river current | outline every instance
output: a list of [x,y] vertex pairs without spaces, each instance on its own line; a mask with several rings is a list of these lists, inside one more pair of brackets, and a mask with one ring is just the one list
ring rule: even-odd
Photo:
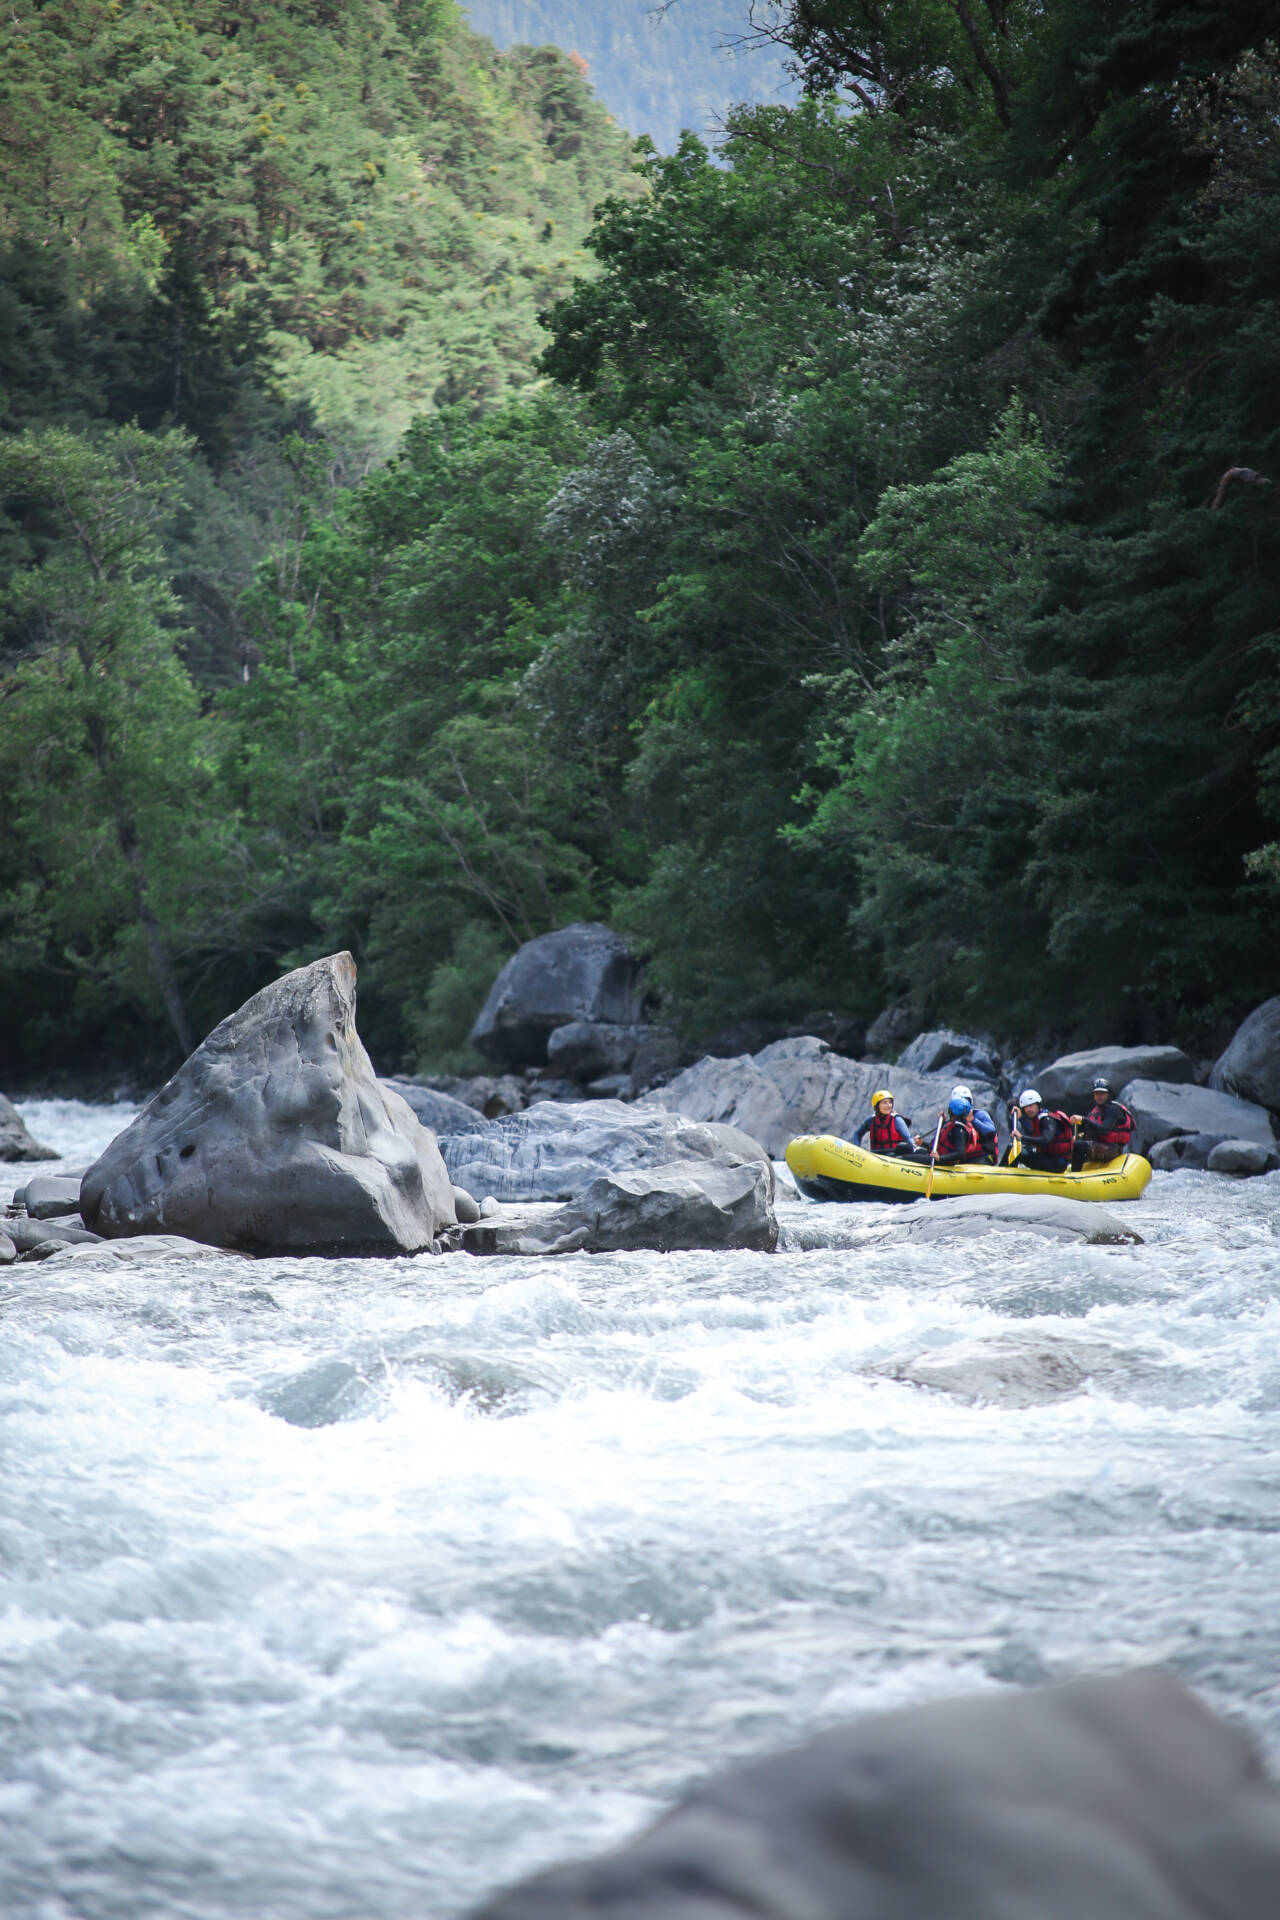
[[[532,1869],[621,1840],[703,1774],[870,1709],[1139,1663],[1164,1662],[1280,1751],[1280,1174],[1247,1182],[1178,1171],[1123,1211],[1146,1243],[1096,1248],[1007,1233],[945,1246],[716,1254],[336,1262],[79,1251],[0,1270],[0,1902],[10,1920],[443,1920]],[[27,1101],[26,1123],[81,1169],[130,1116],[130,1109]],[[1023,1391],[1028,1369],[1072,1388],[1045,1396]],[[27,1170],[2,1168],[1,1201]]]

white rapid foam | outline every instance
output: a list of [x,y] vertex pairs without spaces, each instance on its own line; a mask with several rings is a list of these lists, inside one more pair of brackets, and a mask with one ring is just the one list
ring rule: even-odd
[[[636,1828],[696,1776],[858,1712],[947,1693],[1148,1661],[1167,1661],[1280,1753],[1280,1503],[1280,1176],[1242,1183],[1178,1172],[1127,1211],[1146,1245],[1078,1248],[1007,1233],[949,1248],[779,1254],[320,1262],[153,1255],[121,1265],[90,1247],[0,1272],[0,1819],[0,1909],[15,1919],[441,1920],[537,1865],[598,1848]],[[999,1388],[1004,1359],[1046,1349],[1084,1353],[1095,1377],[1080,1392],[1027,1407]],[[28,1102],[28,1125],[84,1165],[131,1111]],[[903,1383],[891,1371],[923,1354],[988,1359],[986,1403]]]

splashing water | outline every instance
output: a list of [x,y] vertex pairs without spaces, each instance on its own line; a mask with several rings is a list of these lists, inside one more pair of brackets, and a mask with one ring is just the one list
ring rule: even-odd
[[[1146,1245],[1089,1248],[1005,1233],[953,1246],[802,1253],[326,1262],[84,1248],[0,1272],[0,1819],[0,1908],[14,1919],[403,1920],[452,1915],[524,1872],[623,1838],[701,1774],[872,1708],[1138,1662],[1165,1662],[1280,1749],[1280,1174],[1245,1183],[1180,1171],[1126,1212]],[[29,1101],[26,1123],[82,1167],[131,1116],[131,1109]]]

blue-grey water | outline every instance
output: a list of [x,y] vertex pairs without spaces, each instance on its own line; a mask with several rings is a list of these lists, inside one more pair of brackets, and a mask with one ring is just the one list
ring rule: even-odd
[[[93,1247],[0,1271],[0,1910],[13,1920],[413,1920],[454,1915],[513,1877],[627,1836],[702,1773],[868,1709],[1139,1662],[1166,1662],[1280,1750],[1280,1174],[1249,1182],[1178,1172],[1126,1211],[1145,1245],[1089,1248],[1003,1233],[950,1248],[477,1261],[464,1255],[383,1262],[114,1255]],[[1092,1381],[1043,1405],[980,1401],[887,1377],[912,1361],[1036,1352],[1085,1353]],[[77,1167],[87,1164],[130,1110],[30,1101],[23,1116]]]

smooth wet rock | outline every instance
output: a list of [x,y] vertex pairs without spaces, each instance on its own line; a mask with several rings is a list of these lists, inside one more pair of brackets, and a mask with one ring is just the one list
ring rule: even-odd
[[216,1029],[86,1173],[80,1190],[85,1223],[111,1237],[167,1232],[242,1251],[397,1254],[423,1251],[455,1222],[451,1185],[435,1141],[399,1096],[379,1086],[356,1028],[355,962],[344,952],[295,971],[262,990]]
[[1049,1404],[1079,1393],[1092,1380],[1129,1372],[1121,1356],[1103,1342],[1079,1338],[1068,1340],[1053,1335],[1013,1334],[986,1340],[976,1339],[925,1352],[879,1369],[889,1378],[943,1393],[966,1402],[1021,1408]]
[[158,1263],[175,1266],[218,1261],[223,1267],[229,1259],[245,1261],[246,1267],[253,1258],[173,1234],[149,1234],[126,1239],[107,1240],[86,1236],[94,1244],[61,1242],[51,1250],[57,1253],[60,1264],[92,1264],[96,1270],[104,1266],[133,1267]]
[[629,1026],[642,1020],[642,968],[620,937],[600,923],[578,923],[525,943],[502,968],[473,1027],[470,1041],[483,1056],[505,1067],[518,1068],[546,1064],[550,1033],[573,1021]]
[[1148,1157],[1154,1169],[1161,1171],[1174,1171],[1180,1168],[1195,1170],[1207,1170],[1210,1154],[1224,1136],[1213,1133],[1177,1134],[1156,1143],[1150,1150]]
[[423,1126],[439,1137],[458,1131],[473,1129],[476,1123],[476,1109],[453,1096],[408,1079],[392,1077],[382,1079],[379,1084],[405,1101]]
[[942,1242],[978,1238],[994,1232],[1028,1232],[1047,1239],[1104,1244],[1142,1244],[1141,1232],[1120,1207],[1052,1195],[997,1194],[956,1197],[900,1209],[905,1217],[887,1222],[884,1236],[895,1241]]
[[452,1181],[472,1193],[491,1195],[502,1203],[571,1199],[582,1193],[600,1173],[637,1171],[689,1159],[730,1166],[769,1159],[762,1146],[739,1132],[690,1120],[649,1102],[633,1104],[602,1100],[571,1103],[540,1102],[524,1111],[442,1140],[441,1149]]
[[1246,1018],[1211,1071],[1209,1086],[1265,1107],[1273,1113],[1280,1114],[1280,995],[1264,1002]]
[[25,1163],[52,1160],[59,1157],[55,1150],[44,1146],[30,1134],[12,1102],[0,1093],[0,1162]]
[[1233,1138],[1249,1140],[1269,1148],[1275,1141],[1270,1117],[1266,1109],[1217,1090],[1186,1084],[1172,1084],[1140,1079],[1128,1083],[1119,1093],[1120,1100],[1134,1114],[1135,1123],[1132,1150],[1144,1154],[1159,1141],[1177,1134],[1215,1133],[1220,1139]]
[[1251,1140],[1227,1139],[1216,1144],[1208,1156],[1207,1167],[1209,1172],[1240,1177],[1252,1177],[1268,1173],[1280,1167],[1280,1153]]
[[463,1188],[455,1185],[452,1190],[457,1221],[461,1224],[473,1224],[481,1218],[480,1206],[472,1195]]
[[1075,1113],[1087,1112],[1092,1104],[1092,1084],[1098,1074],[1107,1078],[1113,1095],[1119,1095],[1122,1087],[1137,1080],[1176,1084],[1195,1083],[1195,1063],[1180,1049],[1173,1047],[1128,1048],[1108,1046],[1063,1055],[1037,1073],[1036,1084],[1047,1105]]
[[14,1240],[5,1232],[0,1230],[0,1265],[12,1264],[18,1257],[18,1250]]
[[[898,1113],[911,1119],[917,1131],[930,1133],[955,1083],[952,1075],[924,1076],[881,1064],[846,1060],[814,1036],[777,1041],[757,1054],[729,1060],[705,1058],[650,1094],[647,1100],[698,1120],[726,1122],[741,1128],[781,1159],[790,1140],[800,1134],[830,1134],[849,1140],[871,1111],[871,1094],[885,1086],[894,1092]],[[977,1105],[994,1113],[997,1097],[993,1088],[970,1082]]]
[[1280,1797],[1242,1728],[1217,1716],[1171,1674],[1134,1672],[1025,1691],[1007,1689],[878,1715],[824,1732],[801,1746],[722,1774],[700,1785],[639,1836],[595,1860],[555,1868],[484,1904],[472,1920],[1275,1920],[1280,1871]]
[[73,1222],[66,1219],[41,1221],[22,1216],[5,1218],[4,1231],[21,1254],[59,1246],[100,1244],[102,1236],[85,1228],[78,1219]]
[[779,1229],[771,1208],[768,1171],[760,1162],[730,1167],[695,1161],[600,1175],[576,1201],[535,1218],[525,1217],[514,1232],[510,1228],[504,1233],[483,1223],[463,1236],[464,1247],[478,1253],[558,1254],[576,1252],[731,1250],[774,1251]]
[[29,1180],[23,1192],[23,1202],[29,1217],[42,1220],[65,1215],[75,1215],[79,1224],[80,1179],[53,1175],[36,1175]]

